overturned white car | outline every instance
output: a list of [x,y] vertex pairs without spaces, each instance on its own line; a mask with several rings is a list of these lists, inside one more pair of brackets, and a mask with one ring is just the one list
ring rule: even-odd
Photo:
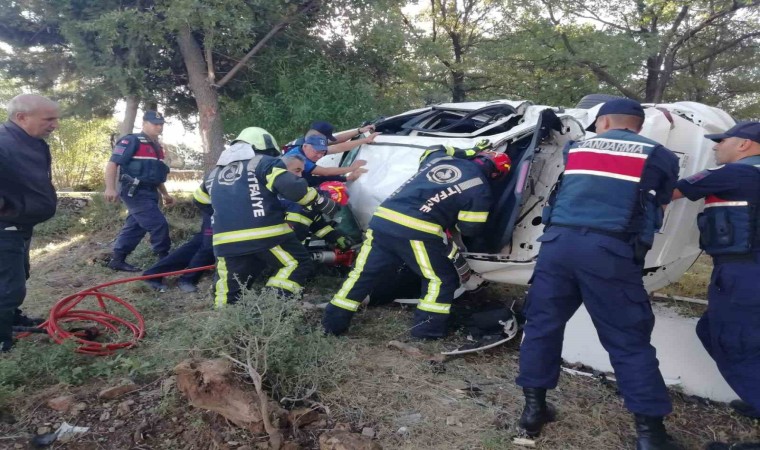
[[[510,100],[442,104],[407,112],[376,122],[376,130],[383,133],[371,144],[366,144],[347,154],[324,157],[318,164],[327,166],[348,165],[355,159],[366,159],[368,172],[349,186],[351,209],[360,227],[364,230],[376,207],[418,169],[419,157],[426,148],[440,144],[466,148],[485,138],[489,139],[498,151],[508,153],[514,163],[508,178],[495,187],[496,201],[490,214],[486,234],[464,242],[470,267],[483,279],[495,282],[526,285],[534,268],[540,245],[536,240],[542,233],[541,213],[564,166],[562,151],[565,142],[594,135],[584,129],[593,122],[605,96],[590,96],[580,103],[589,108],[565,109]],[[646,119],[641,134],[661,143],[676,153],[680,160],[680,178],[714,165],[712,142],[704,138],[705,134],[722,132],[736,123],[726,112],[691,101],[668,104],[645,105]],[[735,398],[695,336],[696,319],[683,318],[666,308],[656,307],[657,323],[653,336],[664,377],[688,392],[720,400]],[[657,290],[679,279],[700,255],[696,217],[703,205],[698,202],[679,201],[667,206],[663,225],[645,262],[644,283],[649,292]],[[601,370],[612,370],[607,356],[599,343],[587,314],[582,307],[567,326],[563,358],[572,362],[581,362]]]

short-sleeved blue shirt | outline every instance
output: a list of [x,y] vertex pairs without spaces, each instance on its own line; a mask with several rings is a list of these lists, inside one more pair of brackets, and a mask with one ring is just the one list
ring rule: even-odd
[[303,151],[301,145],[291,148],[284,156],[300,155],[304,160],[304,176],[310,175],[312,171],[317,167],[316,163],[308,158]]

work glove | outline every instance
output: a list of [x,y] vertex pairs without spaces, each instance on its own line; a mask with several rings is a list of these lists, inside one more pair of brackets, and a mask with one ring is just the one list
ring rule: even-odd
[[340,208],[337,203],[327,196],[323,195],[319,195],[316,201],[312,204],[312,208],[331,218],[335,213],[337,213]]
[[483,139],[479,141],[478,141],[473,148],[475,151],[480,152],[487,150],[492,149],[492,143],[487,139]]
[[355,245],[355,243],[352,239],[347,236],[342,236],[337,239],[335,244],[338,249],[342,251],[344,251],[348,250]]

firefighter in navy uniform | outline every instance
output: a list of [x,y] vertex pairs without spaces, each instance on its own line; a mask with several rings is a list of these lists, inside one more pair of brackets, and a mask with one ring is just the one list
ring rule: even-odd
[[407,181],[379,206],[371,220],[354,269],[328,305],[322,321],[325,332],[336,335],[346,332],[353,315],[380,277],[405,263],[413,271],[423,279],[422,297],[415,312],[412,335],[421,338],[439,338],[446,335],[450,306],[459,283],[459,275],[450,257],[457,249],[447,241],[446,231],[457,227],[463,236],[472,236],[482,231],[486,222],[492,202],[490,181],[504,177],[509,172],[510,162],[508,155],[491,151],[476,152],[481,149],[460,150],[441,146],[423,154],[421,171]]
[[[162,197],[165,206],[171,206],[175,201],[168,193],[164,185],[170,169],[165,162],[165,154],[157,139],[163,130],[164,118],[157,111],[148,111],[144,114],[142,133],[126,135],[119,139],[113,150],[111,158],[106,167],[105,178],[106,188],[105,197],[108,202],[117,202],[120,197],[128,209],[127,219],[114,244],[113,255],[108,267],[114,270],[137,272],[141,270],[126,262],[125,258],[135,249],[146,233],[150,233],[150,241],[153,250],[160,260],[167,255],[171,246],[168,223],[159,206]],[[116,188],[118,182],[120,189],[119,193]]]
[[678,174],[678,159],[671,151],[654,141],[639,135],[645,115],[640,103],[627,99],[608,101],[601,107],[594,123],[589,129],[598,133],[595,137],[568,144],[564,149],[566,161],[559,188],[553,193],[544,215],[545,231],[539,239],[541,246],[525,308],[526,322],[520,353],[520,371],[516,381],[523,389],[526,404],[518,425],[531,436],[537,436],[546,423],[554,420],[554,409],[545,402],[546,390],[556,388],[560,370],[563,335],[566,323],[583,302],[591,317],[601,342],[609,355],[626,408],[634,413],[637,433],[637,450],[677,449],[664,429],[663,418],[673,410],[654,350],[650,340],[655,318],[642,279],[644,257],[652,244],[655,232],[661,224],[663,206],[669,202]]
[[[724,378],[741,399],[729,403],[741,415],[760,420],[760,297],[757,292],[760,275],[760,171],[760,122],[744,122],[736,125],[724,133],[705,136],[717,142],[714,147],[716,163],[722,165],[698,173],[678,181],[673,199],[685,197],[693,201],[705,198],[705,208],[698,218],[701,248],[713,258],[714,266],[708,291],[708,309],[698,322],[697,333],[705,348],[714,360]],[[760,449],[760,442],[737,444],[736,448]],[[712,443],[708,449],[729,449],[728,444]]]
[[205,177],[205,181],[196,191],[194,198],[201,203],[213,205],[213,244],[217,265],[214,281],[215,306],[219,307],[236,302],[243,287],[249,288],[256,277],[267,264],[280,269],[267,281],[266,285],[286,295],[298,295],[313,266],[310,256],[293,231],[285,222],[285,209],[277,196],[330,215],[339,208],[333,200],[320,194],[298,175],[303,171],[304,160],[297,156],[285,156],[278,158],[257,153],[266,149],[268,141],[277,148],[273,136],[260,128],[260,136],[247,140],[252,146],[229,148],[222,153],[215,168]]

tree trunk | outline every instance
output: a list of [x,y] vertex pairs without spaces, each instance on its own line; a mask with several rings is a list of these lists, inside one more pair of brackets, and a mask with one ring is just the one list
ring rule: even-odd
[[464,83],[465,76],[463,72],[457,71],[452,71],[452,102],[462,102],[466,100],[466,89]]
[[207,77],[207,69],[201,48],[193,36],[189,28],[183,28],[178,32],[177,41],[187,70],[189,81],[188,85],[195,98],[199,116],[200,135],[202,140],[204,155],[204,168],[208,169],[213,166],[224,148],[223,129],[222,121],[219,111],[218,93],[211,85]]
[[646,66],[647,72],[644,103],[649,103],[656,102],[655,98],[658,89],[658,85],[660,77],[660,71],[662,63],[662,58],[659,56],[650,56],[647,60]]
[[124,136],[133,132],[135,123],[140,100],[138,96],[130,95],[126,97],[126,108],[123,121],[119,124],[119,136]]

